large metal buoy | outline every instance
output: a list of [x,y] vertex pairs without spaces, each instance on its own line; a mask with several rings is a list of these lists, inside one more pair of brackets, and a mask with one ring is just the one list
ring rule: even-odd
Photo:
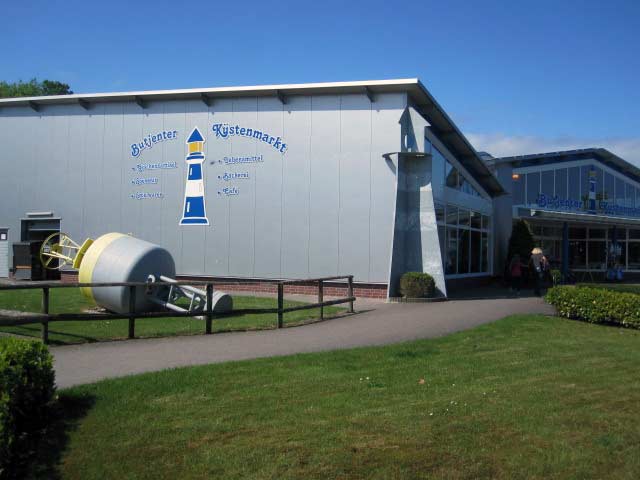
[[[165,249],[152,243],[121,233],[110,233],[100,236],[96,240],[88,239],[80,246],[67,235],[63,233],[56,233],[47,238],[43,243],[40,252],[40,258],[44,267],[50,269],[61,269],[67,264],[79,270],[79,283],[147,282],[147,287],[136,287],[135,312],[157,311],[159,307],[180,312],[206,312],[206,292],[190,286],[166,285],[155,285],[156,282],[175,283],[175,263],[170,253]],[[129,313],[129,287],[116,286],[114,287],[81,287],[82,294],[107,310],[119,313]],[[212,310],[217,313],[226,312],[232,310],[232,298],[227,294],[215,290],[212,301]]]

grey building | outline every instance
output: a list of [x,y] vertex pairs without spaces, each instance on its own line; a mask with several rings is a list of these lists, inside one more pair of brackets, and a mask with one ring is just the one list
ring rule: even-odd
[[298,279],[352,273],[358,285],[395,296],[399,276],[407,270],[429,271],[435,278],[440,292],[446,295],[447,280],[490,276],[493,272],[493,201],[504,189],[439,104],[417,79],[399,80],[156,91],[7,99],[0,100],[0,222],[9,244],[38,240],[59,229],[79,241],[109,232],[125,232],[165,246],[175,257],[178,274],[237,279]]

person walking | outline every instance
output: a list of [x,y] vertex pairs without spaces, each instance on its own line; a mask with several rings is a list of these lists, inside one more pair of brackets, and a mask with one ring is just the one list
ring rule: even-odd
[[543,254],[543,251],[539,247],[535,247],[531,253],[531,258],[532,272],[534,279],[534,294],[537,296],[541,296],[541,286],[542,278],[544,274],[544,267],[546,263],[546,259]]
[[522,275],[522,266],[521,260],[519,254],[515,254],[512,259],[509,266],[509,270],[511,282],[511,290],[515,292],[517,296],[519,296],[521,287]]

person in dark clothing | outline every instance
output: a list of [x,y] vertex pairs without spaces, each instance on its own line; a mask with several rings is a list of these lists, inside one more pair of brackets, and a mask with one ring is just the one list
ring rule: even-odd
[[522,275],[523,266],[519,255],[515,254],[512,259],[509,266],[509,270],[511,282],[511,290],[516,292],[516,296],[520,294]]

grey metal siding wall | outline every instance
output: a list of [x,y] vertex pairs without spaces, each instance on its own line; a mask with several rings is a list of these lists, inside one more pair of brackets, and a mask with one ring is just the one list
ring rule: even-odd
[[[216,99],[210,108],[196,100],[153,102],[143,109],[133,102],[95,104],[87,111],[76,105],[43,106],[39,113],[24,107],[0,108],[0,221],[14,232],[20,232],[19,220],[28,211],[52,211],[62,218],[62,229],[78,240],[118,230],[166,246],[174,256],[179,274],[274,278],[296,278],[352,272],[359,282],[388,282],[396,175],[383,159],[381,154],[400,149],[400,118],[407,102],[406,94],[377,94],[374,104],[364,95],[291,96],[283,106],[277,98],[257,97]],[[203,165],[207,213],[211,226],[180,226],[187,169],[185,139],[196,125],[205,138],[206,161]],[[283,155],[265,143],[246,137],[217,138],[211,127],[215,123],[236,124],[261,130],[287,141],[288,151]],[[130,154],[130,145],[153,133],[165,130],[178,130],[178,139],[155,144],[135,159]],[[218,195],[218,191],[232,183],[217,179],[224,172],[248,171],[249,179],[235,182],[241,193],[236,196]],[[245,156],[262,154],[264,162],[230,166],[209,163],[227,156]],[[138,173],[132,169],[139,163],[157,163],[177,161],[178,168]],[[160,199],[133,200],[130,195],[140,191],[159,191],[165,196]],[[158,177],[158,185],[136,186],[131,183],[136,177]]]

